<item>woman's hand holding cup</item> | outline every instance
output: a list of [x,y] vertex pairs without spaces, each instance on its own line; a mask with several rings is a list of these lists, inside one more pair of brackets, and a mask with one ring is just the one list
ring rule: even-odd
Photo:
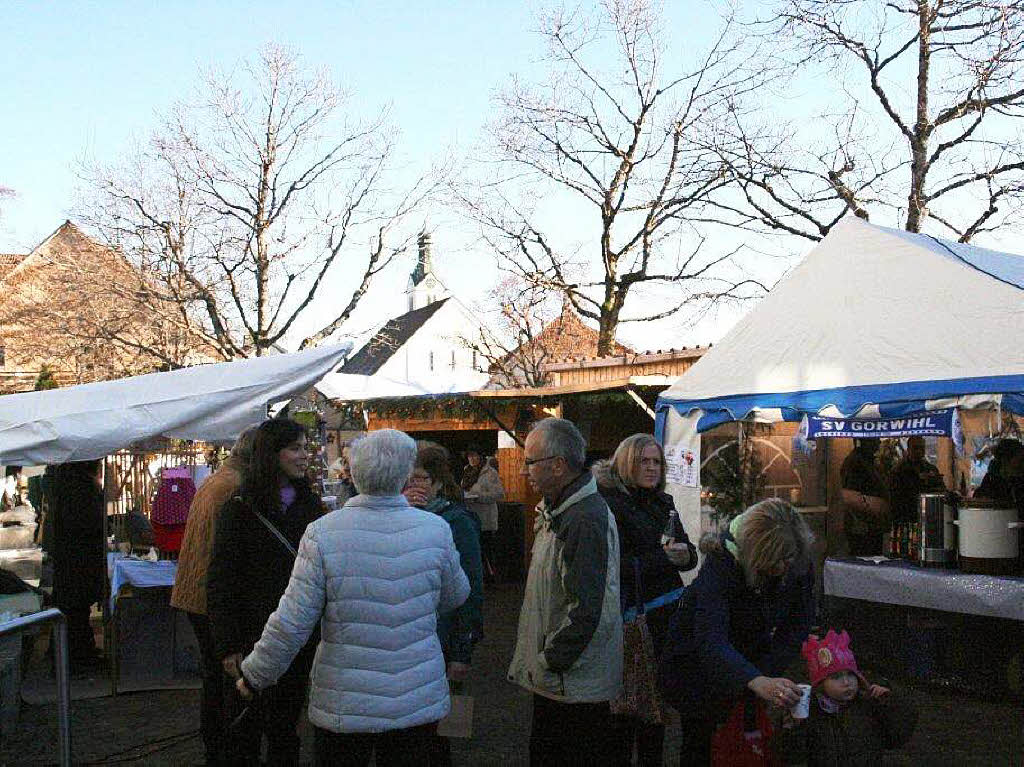
[[800,720],[809,718],[811,691],[812,687],[808,684],[800,684],[801,696],[800,700],[790,709],[790,713],[794,719]]
[[779,708],[790,709],[801,700],[802,691],[799,685],[785,678],[771,678],[764,676],[757,676],[748,683],[747,687],[765,703],[769,703]]
[[427,494],[424,489],[416,485],[410,484],[404,488],[403,493],[410,505],[418,507],[424,507],[427,503]]

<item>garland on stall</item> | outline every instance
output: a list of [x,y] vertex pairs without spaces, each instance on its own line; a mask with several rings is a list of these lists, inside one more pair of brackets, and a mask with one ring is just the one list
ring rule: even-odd
[[[362,414],[364,409],[381,418],[398,419],[428,419],[434,417],[484,421],[489,420],[481,406],[471,397],[464,395],[441,395],[429,397],[413,397],[371,400],[363,402],[353,402],[337,401],[332,403],[345,421],[362,422]],[[574,407],[584,409],[596,409],[613,406],[635,406],[633,400],[624,392],[614,391],[582,394],[561,394],[548,397],[538,396],[515,398],[516,405],[523,406],[551,405],[560,400],[571,402]],[[497,401],[489,399],[482,403],[491,408]]]
[[570,395],[573,403],[576,407],[583,408],[596,408],[612,406],[622,406],[629,405],[635,408],[637,407],[634,401],[627,393],[618,391],[612,391],[603,393],[591,393],[574,395]]
[[439,416],[447,418],[455,418],[467,420],[482,420],[484,415],[478,406],[467,396],[450,396],[448,397],[407,398],[384,400],[376,400],[366,403],[366,409],[382,418],[405,419],[422,419]]

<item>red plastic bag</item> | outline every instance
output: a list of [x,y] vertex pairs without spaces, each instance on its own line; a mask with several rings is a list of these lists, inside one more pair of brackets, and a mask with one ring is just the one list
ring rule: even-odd
[[781,767],[782,763],[771,747],[770,740],[773,733],[773,727],[762,704],[758,701],[746,698],[737,702],[725,723],[716,730],[711,743],[711,767]]

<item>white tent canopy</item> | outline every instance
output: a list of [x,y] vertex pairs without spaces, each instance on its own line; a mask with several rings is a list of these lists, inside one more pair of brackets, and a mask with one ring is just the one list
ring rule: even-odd
[[367,375],[347,374],[334,372],[328,375],[316,385],[316,389],[328,399],[353,402],[389,398],[465,393],[481,389],[488,379],[487,373],[465,372],[458,375],[439,376],[424,378],[411,378],[407,380],[395,380],[379,374]]
[[[875,226],[853,216],[844,219],[741,321],[658,399],[656,430],[670,454],[700,454],[700,433],[726,422],[750,418],[763,422],[797,421],[809,413],[837,416],[888,417],[944,407],[998,407],[1024,414],[1024,258],[918,234]],[[691,535],[699,531],[699,486],[670,485],[681,517]]]
[[116,380],[0,397],[0,464],[39,465],[100,458],[135,442],[159,436],[171,438],[216,441],[232,441],[241,431],[265,418],[267,405],[305,391],[342,362],[352,345],[345,344],[318,348],[301,352],[206,365]]
[[661,412],[671,405],[681,416],[689,409],[729,411],[726,420],[763,416],[763,420],[779,420],[781,408],[819,411],[830,406],[849,416],[868,405],[896,402],[925,404],[933,400],[1017,392],[1024,389],[1024,257],[996,252],[913,233],[875,226],[851,215],[838,224],[826,238],[741,321],[658,400]]

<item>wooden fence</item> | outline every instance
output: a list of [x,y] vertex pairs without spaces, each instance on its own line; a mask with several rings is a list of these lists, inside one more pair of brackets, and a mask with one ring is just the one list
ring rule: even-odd
[[162,469],[180,466],[192,466],[203,462],[207,446],[202,443],[185,443],[181,446],[158,451],[122,450],[105,458],[104,488],[108,514],[125,514],[135,509],[149,518],[153,499],[160,482]]

